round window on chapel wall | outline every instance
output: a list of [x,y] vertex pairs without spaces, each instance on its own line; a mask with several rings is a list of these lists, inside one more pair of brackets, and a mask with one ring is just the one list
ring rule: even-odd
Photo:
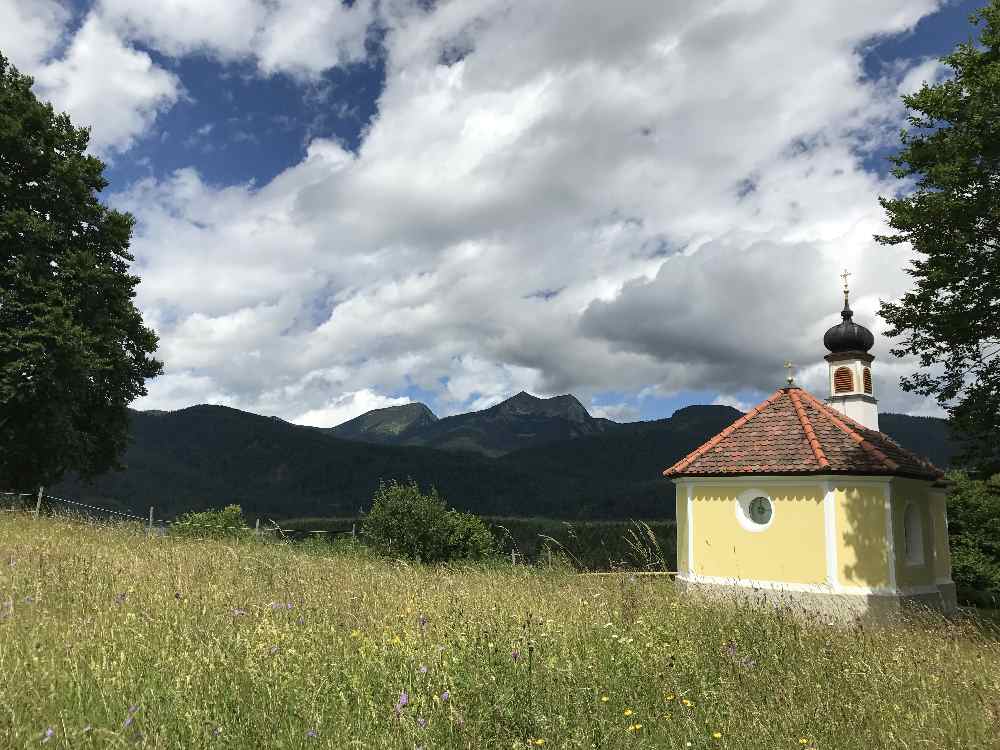
[[736,505],[736,515],[741,526],[750,531],[762,531],[770,525],[773,519],[773,507],[772,500],[764,493],[754,490],[742,493],[738,498]]

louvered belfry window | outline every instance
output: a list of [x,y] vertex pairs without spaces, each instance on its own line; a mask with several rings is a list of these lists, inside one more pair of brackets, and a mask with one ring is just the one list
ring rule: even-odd
[[863,372],[863,382],[864,392],[868,394],[872,394],[872,380],[870,370],[869,368],[865,368]]
[[842,393],[854,391],[853,376],[851,370],[846,367],[838,367],[834,373],[834,389],[835,393]]

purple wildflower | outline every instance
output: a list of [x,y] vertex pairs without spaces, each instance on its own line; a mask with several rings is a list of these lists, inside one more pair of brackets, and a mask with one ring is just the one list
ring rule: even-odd
[[318,738],[318,731],[315,729],[309,729],[306,733],[306,737],[311,740]]
[[421,629],[425,628],[428,622],[427,617],[421,612],[418,619],[419,625]]
[[270,650],[270,654],[273,655],[277,654],[281,648],[277,645],[273,645]]
[[519,660],[520,656],[520,654],[518,650],[514,650],[512,653],[512,660],[516,662],[517,661]]
[[27,604],[30,604],[34,602],[34,598],[33,597],[29,595],[24,598],[24,602]]
[[233,618],[243,616],[247,614],[247,610],[240,608],[232,608],[232,614]]
[[401,715],[402,709],[406,707],[409,703],[408,693],[404,689],[401,693],[399,698],[395,707],[395,711],[397,716]]
[[215,727],[215,728],[212,732],[212,736],[217,736],[221,735],[222,731],[222,727]]
[[48,727],[45,731],[41,740],[42,743],[46,743],[54,737],[55,733],[53,727]]
[[450,698],[450,691],[446,690],[441,694],[441,696],[440,697],[442,701],[447,702]]
[[420,728],[425,728],[427,723],[426,719],[422,717],[417,717],[416,721]]
[[427,666],[423,664],[421,664],[418,669],[418,671],[422,674],[426,674],[428,670]]
[[299,616],[297,623],[300,625],[304,625],[305,622],[304,617],[305,616]]
[[136,705],[133,705],[128,708],[126,720],[123,723],[123,728],[127,728],[132,725],[134,718],[135,714],[140,710],[140,707]]
[[292,602],[288,602],[286,605],[286,609],[289,610],[293,609],[293,605],[294,606]]
[[127,593],[121,592],[114,597],[114,602],[119,605],[123,604],[127,598]]

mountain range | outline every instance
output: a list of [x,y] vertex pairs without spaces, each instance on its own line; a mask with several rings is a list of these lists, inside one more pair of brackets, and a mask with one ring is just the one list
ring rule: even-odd
[[[55,494],[145,514],[152,505],[157,517],[168,518],[184,511],[239,503],[247,514],[273,518],[353,516],[368,505],[380,481],[413,478],[425,488],[434,485],[455,508],[493,516],[537,516],[568,519],[672,518],[674,487],[659,473],[738,418],[742,412],[727,406],[691,406],[677,410],[670,418],[623,424],[592,416],[571,394],[542,399],[523,392],[489,409],[439,419],[424,404],[410,404],[371,411],[334,428],[307,427],[222,406],[201,405],[174,411],[131,411],[131,443],[123,458],[127,470],[105,474],[89,484],[71,476],[54,489]],[[955,453],[945,420],[884,413],[879,417],[882,431],[946,469]]]

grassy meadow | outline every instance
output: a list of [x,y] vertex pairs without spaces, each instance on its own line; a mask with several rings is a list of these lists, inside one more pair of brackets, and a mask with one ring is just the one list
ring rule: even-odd
[[684,599],[664,577],[580,576],[567,569],[504,565],[434,568],[370,559],[361,552],[312,551],[285,544],[146,537],[138,527],[110,526],[0,513],[0,748],[202,748],[757,748],[803,750],[1000,747],[1000,641],[984,624],[917,613],[896,627],[833,627],[787,614]]

